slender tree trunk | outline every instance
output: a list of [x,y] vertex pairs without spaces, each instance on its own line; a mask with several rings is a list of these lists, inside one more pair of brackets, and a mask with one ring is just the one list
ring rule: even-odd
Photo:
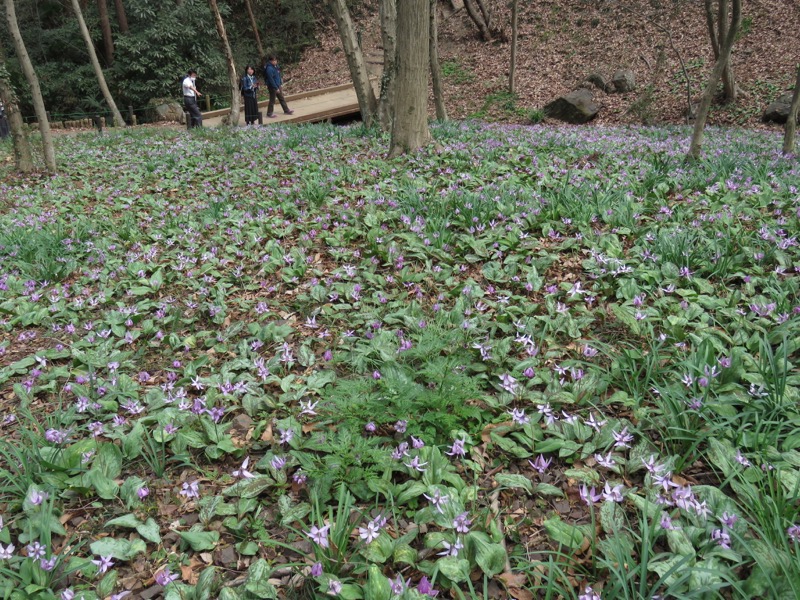
[[259,56],[259,60],[263,60],[265,57],[265,51],[262,43],[253,9],[251,0],[245,0],[246,7],[255,39]]
[[[0,98],[5,108],[13,144],[15,166],[18,171],[25,172],[31,172],[34,168],[30,144],[24,126],[23,120],[18,107],[16,95],[7,78],[7,72],[4,67],[0,65]],[[0,63],[5,64],[6,58],[2,47],[0,44]]]
[[221,16],[216,0],[209,0],[209,4],[214,18],[217,31],[223,46],[223,50],[226,60],[231,91],[231,109],[229,119],[229,123],[232,127],[238,125],[240,112],[240,99],[239,82],[232,52],[227,36],[224,23]]
[[115,9],[119,28],[121,34],[127,34],[129,30],[126,11],[122,0],[115,0]]
[[117,107],[108,87],[101,67],[95,51],[91,36],[87,27],[80,7],[79,0],[72,0],[72,6],[79,24],[80,30],[85,42],[90,59],[97,78],[100,89],[112,113],[115,126],[120,127],[124,127],[125,123]]
[[429,143],[431,138],[428,126],[427,101],[428,97],[429,45],[418,41],[429,39],[430,31],[429,0],[400,0],[397,9],[397,88],[399,92],[395,100],[389,157],[416,150]]
[[785,133],[783,147],[783,154],[790,154],[794,152],[795,140],[795,135],[800,107],[800,65],[798,65],[797,75],[795,84],[789,113],[785,127]]
[[342,42],[358,100],[363,122],[367,127],[371,126],[377,111],[377,100],[369,78],[363,54],[360,47],[352,20],[345,0],[328,0],[333,11]]
[[45,163],[48,171],[52,173],[56,172],[55,152],[47,114],[41,92],[39,82],[19,31],[14,4],[14,0],[5,0],[6,16],[10,35],[23,72],[31,88],[33,103],[42,140]]
[[[704,0],[706,19],[708,29],[715,61],[719,59],[721,49],[720,46],[722,42],[727,36],[728,21],[729,19],[728,0],[717,0],[717,18],[714,17],[713,0]],[[729,59],[722,73],[723,91],[723,99],[725,103],[731,103],[736,101],[738,92],[734,74]]]
[[431,77],[437,121],[447,121],[447,114],[444,99],[441,72],[438,49],[437,0],[430,0],[430,35],[429,54]]
[[488,25],[480,13],[478,9],[474,4],[475,0],[464,0],[464,5],[470,18],[478,28],[482,41],[489,41],[492,37]]
[[97,0],[99,19],[102,33],[104,50],[104,57],[106,66],[110,66],[113,64],[114,54],[114,45],[108,11],[107,0]]
[[512,7],[511,24],[512,34],[510,55],[509,76],[509,83],[508,87],[509,93],[514,94],[515,92],[515,78],[517,58],[518,24],[518,16],[519,0],[512,0]]
[[[688,154],[688,158],[699,158],[703,134],[709,111],[715,91],[730,56],[741,21],[741,0],[733,0],[733,6],[730,25],[726,24],[725,38],[720,40],[720,54],[709,76],[697,113],[692,137]],[[723,2],[728,0],[719,0]]]
[[378,116],[382,129],[386,131],[391,131],[391,121],[392,109],[396,92],[396,23],[397,15],[396,0],[381,0],[379,6],[383,52],[383,68],[378,109]]

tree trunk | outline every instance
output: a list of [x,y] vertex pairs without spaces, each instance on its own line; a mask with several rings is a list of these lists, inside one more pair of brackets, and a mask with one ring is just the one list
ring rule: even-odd
[[114,52],[114,46],[111,28],[108,11],[107,0],[97,0],[99,19],[102,33],[104,50],[104,57],[106,66],[110,66],[113,64]]
[[[699,158],[704,129],[715,91],[731,53],[741,22],[741,0],[733,0],[733,6],[730,25],[726,23],[725,38],[720,40],[720,53],[710,74],[697,113],[688,156],[690,158]],[[719,0],[723,3],[728,0]]]
[[255,39],[259,57],[259,60],[263,60],[266,56],[259,32],[251,0],[245,0],[246,7]]
[[418,41],[429,39],[429,0],[403,0],[398,2],[397,19],[397,87],[399,92],[395,100],[389,157],[416,150],[427,144],[431,138],[428,126],[427,103],[428,93],[429,45]]
[[378,110],[378,116],[381,127],[384,131],[391,131],[391,118],[396,92],[396,24],[397,15],[396,0],[381,0],[379,6],[382,42],[383,46],[383,69]]
[[510,55],[509,76],[509,83],[508,87],[509,93],[514,94],[515,92],[515,77],[517,57],[518,25],[518,14],[519,0],[512,0],[512,7],[511,24],[512,34]]
[[491,40],[491,33],[487,24],[474,4],[475,0],[464,0],[464,5],[470,18],[478,28],[482,40],[487,41]]
[[[721,49],[720,46],[722,42],[727,36],[728,23],[729,17],[728,4],[728,0],[717,0],[718,4],[717,16],[715,20],[712,0],[704,0],[706,19],[708,29],[715,61],[719,59]],[[732,103],[736,101],[738,92],[733,71],[731,67],[729,59],[722,73],[723,91],[723,102],[728,103]]]
[[429,55],[432,85],[436,112],[436,117],[438,121],[447,121],[447,114],[444,99],[441,72],[438,49],[437,0],[430,0],[430,34]]
[[[25,172],[31,172],[34,168],[30,144],[24,126],[23,120],[19,110],[15,93],[6,77],[7,71],[0,67],[0,100],[5,108],[13,144],[15,166],[18,171]],[[6,58],[2,46],[0,46],[0,63],[5,64]]]
[[52,173],[56,172],[55,152],[48,119],[38,80],[19,30],[14,4],[14,0],[5,0],[6,16],[10,35],[23,72],[30,86],[35,111],[42,140],[45,163],[48,171]]
[[377,111],[377,100],[369,78],[363,54],[360,47],[352,20],[345,0],[328,0],[333,11],[343,45],[348,65],[354,84],[363,122],[367,128],[371,126]]
[[240,112],[240,99],[239,82],[231,48],[227,36],[224,24],[216,0],[209,0],[209,5],[215,20],[216,29],[223,45],[223,50],[226,60],[229,78],[231,93],[231,109],[229,119],[229,123],[232,127],[238,125]]
[[129,28],[126,11],[122,0],[115,0],[115,9],[117,18],[118,26],[119,24],[120,33],[125,34],[129,32]]
[[797,75],[788,117],[785,127],[785,133],[783,147],[783,154],[790,154],[794,152],[795,140],[795,135],[800,107],[800,65],[798,65]]
[[124,127],[125,123],[116,105],[108,87],[101,67],[95,51],[91,36],[87,27],[79,4],[79,0],[72,0],[72,6],[79,24],[79,28],[84,39],[91,62],[97,78],[100,89],[112,113],[115,126],[120,127]]

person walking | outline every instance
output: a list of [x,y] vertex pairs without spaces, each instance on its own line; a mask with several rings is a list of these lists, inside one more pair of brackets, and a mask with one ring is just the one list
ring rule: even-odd
[[267,117],[272,118],[277,116],[273,113],[276,96],[285,114],[290,115],[295,111],[289,109],[282,92],[282,83],[281,74],[276,55],[268,55],[264,71],[266,84],[269,92],[269,100],[267,113]]
[[258,83],[253,66],[247,65],[245,68],[245,73],[240,82],[240,88],[244,98],[245,118],[246,125],[254,124],[259,118],[258,103],[257,99]]
[[182,88],[185,109],[190,115],[191,123],[191,127],[202,127],[202,115],[197,102],[197,98],[202,95],[197,89],[195,84],[197,73],[195,70],[189,70],[186,77],[183,81]]

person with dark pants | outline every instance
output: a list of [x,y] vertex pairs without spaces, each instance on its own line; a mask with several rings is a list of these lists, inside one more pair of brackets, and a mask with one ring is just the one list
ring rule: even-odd
[[291,115],[294,111],[290,110],[284,98],[282,91],[282,82],[280,70],[278,66],[276,55],[268,55],[264,71],[266,84],[269,92],[269,100],[267,113],[267,117],[273,118],[277,115],[273,113],[276,96],[285,114]]
[[197,73],[194,69],[187,72],[187,77],[183,80],[182,87],[185,111],[190,114],[191,123],[191,127],[202,127],[202,115],[197,102],[197,98],[202,95],[196,88],[195,83]]
[[245,73],[240,82],[240,86],[241,92],[244,98],[245,120],[247,125],[255,123],[259,118],[258,104],[257,97],[258,83],[254,69],[250,64],[245,67]]

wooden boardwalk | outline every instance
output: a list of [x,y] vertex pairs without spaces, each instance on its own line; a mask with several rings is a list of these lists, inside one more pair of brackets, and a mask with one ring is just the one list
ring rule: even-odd
[[[259,101],[259,109],[263,114],[263,125],[282,123],[306,123],[326,121],[334,118],[359,115],[360,111],[354,87],[352,83],[295,94],[285,96],[290,109],[295,112],[291,115],[285,115],[281,109],[280,104],[276,102],[275,111],[276,118],[266,118],[266,112],[268,104],[267,100]],[[215,127],[221,125],[224,117],[230,114],[231,109],[227,108],[203,113],[203,125],[209,127]],[[244,126],[244,107],[242,102],[239,124]]]

